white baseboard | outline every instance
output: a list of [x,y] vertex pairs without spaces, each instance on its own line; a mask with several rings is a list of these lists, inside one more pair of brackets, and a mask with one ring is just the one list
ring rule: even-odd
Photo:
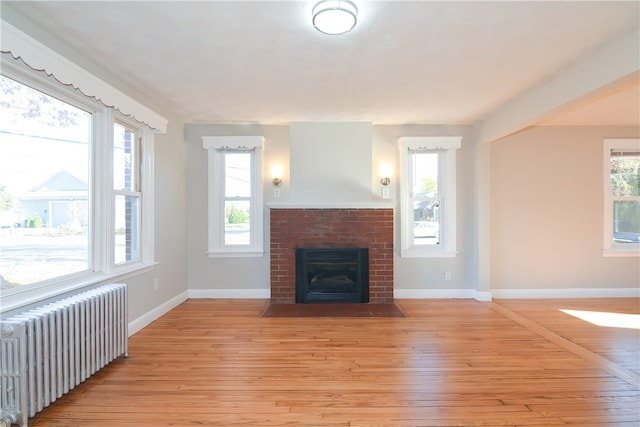
[[479,301],[491,301],[492,293],[490,292],[482,292],[472,289],[394,289],[394,298],[403,299],[475,299]]
[[128,336],[132,336],[139,331],[155,320],[179,305],[188,299],[188,294],[186,290],[175,297],[171,299],[152,310],[132,321],[128,325]]
[[[496,289],[489,291],[479,291],[472,289],[394,289],[394,298],[401,299],[474,299],[480,301],[490,301],[494,298],[505,299],[566,298],[604,298],[627,297],[640,297],[640,288],[567,288],[563,289]],[[259,299],[270,299],[270,289],[190,289],[183,292],[152,310],[128,323],[128,336],[133,335],[155,320],[190,298],[198,299],[211,298]]]
[[188,297],[196,299],[215,298],[249,299],[270,299],[270,289],[188,289]]
[[478,301],[492,301],[493,297],[493,292],[491,291],[480,291],[474,290],[475,295],[473,298]]
[[492,289],[493,298],[504,299],[515,299],[570,298],[612,298],[635,297],[640,297],[640,288],[566,288],[562,289]]

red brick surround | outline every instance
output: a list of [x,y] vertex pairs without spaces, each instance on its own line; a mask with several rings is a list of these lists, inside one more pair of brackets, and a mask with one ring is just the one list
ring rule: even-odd
[[270,210],[271,303],[295,303],[295,248],[346,248],[365,247],[369,248],[369,303],[393,303],[393,208],[315,209],[277,209]]

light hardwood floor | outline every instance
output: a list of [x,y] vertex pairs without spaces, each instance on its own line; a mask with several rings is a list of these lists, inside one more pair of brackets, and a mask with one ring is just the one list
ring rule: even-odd
[[[568,424],[582,426],[640,426],[640,392],[638,383],[640,340],[639,330],[598,327],[557,311],[568,303],[556,300],[502,301],[487,304],[470,300],[396,300],[405,318],[261,318],[268,302],[264,300],[189,300],[130,338],[128,359],[119,359],[31,420],[29,426],[96,426],[397,426],[551,426]],[[639,299],[571,300],[572,309],[640,314]]]

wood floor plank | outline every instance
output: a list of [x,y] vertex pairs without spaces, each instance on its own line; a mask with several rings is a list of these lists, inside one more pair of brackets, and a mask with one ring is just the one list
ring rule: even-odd
[[[491,304],[492,309],[499,312],[552,342],[592,363],[593,363],[636,386],[640,385],[640,376],[636,370],[630,370],[625,367],[606,358],[544,327],[533,321],[498,304]],[[602,352],[602,345],[597,348]]]
[[[261,318],[269,302],[265,300],[188,300],[129,339],[129,357],[117,360],[31,420],[29,426],[101,427],[106,426],[368,426],[550,426],[559,425],[628,426],[640,424],[640,389],[612,372],[498,312],[485,303],[468,300],[396,300],[405,318]],[[562,335],[604,350],[600,357],[616,355],[616,342],[597,344],[607,336],[600,331],[591,332],[572,320],[556,328],[570,328]],[[538,322],[547,308],[553,310],[552,317],[557,317],[554,306],[527,307],[525,303],[509,306],[525,317],[527,309]],[[627,342],[620,351],[634,353]],[[632,356],[626,354],[616,359],[622,362]],[[628,335],[639,347],[637,335]]]
[[640,298],[589,298],[587,299],[547,299],[525,300],[500,300],[496,301],[499,305],[507,308],[552,331],[624,368],[634,372],[640,377],[640,349],[638,343],[640,336],[640,329],[628,327],[596,327],[587,321],[568,314],[561,310],[570,310],[597,314],[606,313],[633,315],[640,317]]

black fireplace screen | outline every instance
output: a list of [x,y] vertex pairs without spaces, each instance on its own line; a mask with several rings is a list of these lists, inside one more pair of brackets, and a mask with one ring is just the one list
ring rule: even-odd
[[341,303],[365,303],[369,302],[368,277],[368,248],[297,248],[296,253],[296,303],[318,303],[322,302]]

